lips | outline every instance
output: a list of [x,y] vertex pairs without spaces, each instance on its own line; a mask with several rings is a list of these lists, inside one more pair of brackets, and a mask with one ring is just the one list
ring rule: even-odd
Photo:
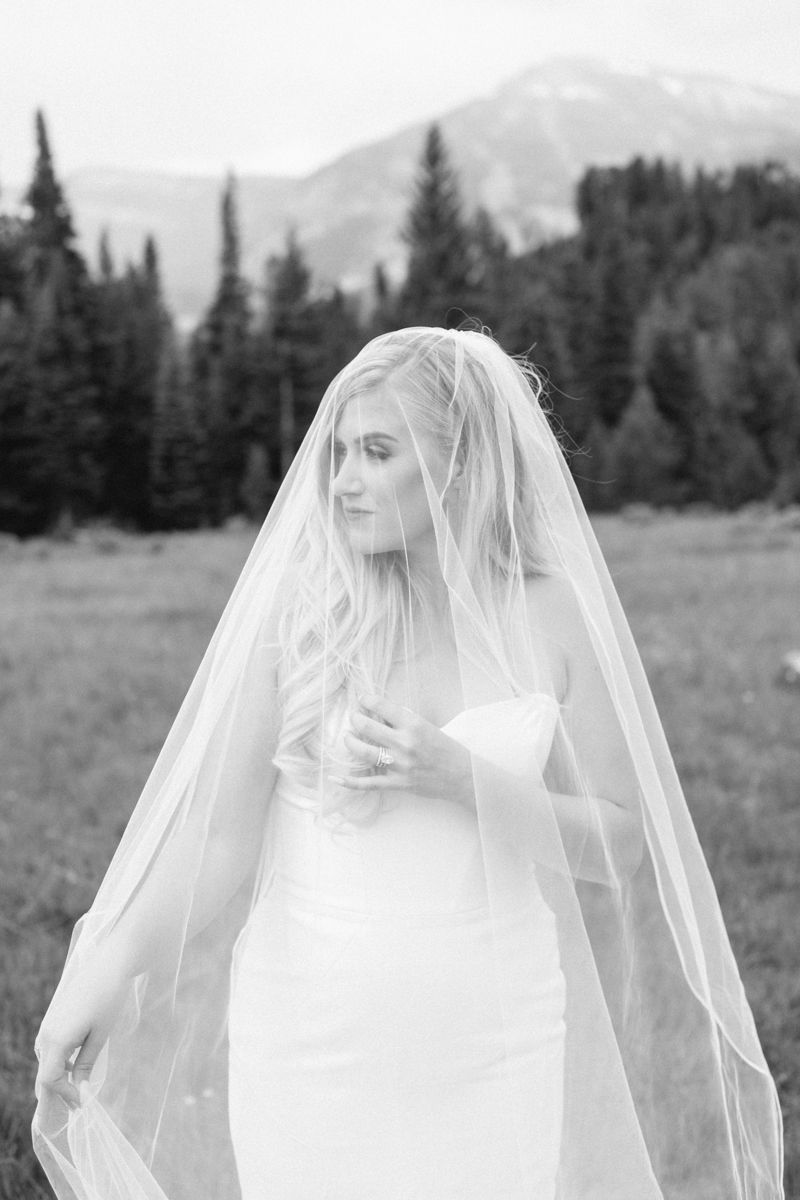
[[367,510],[355,508],[346,508],[343,510],[346,517],[352,517],[364,515],[371,515],[371,510]]

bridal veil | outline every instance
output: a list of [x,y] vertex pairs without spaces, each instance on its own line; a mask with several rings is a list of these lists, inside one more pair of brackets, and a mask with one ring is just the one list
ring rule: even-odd
[[[275,869],[274,786],[278,771],[300,788],[315,822],[342,846],[358,845],[400,798],[380,788],[355,794],[333,782],[346,769],[326,735],[331,717],[365,692],[383,693],[391,664],[414,661],[421,591],[401,552],[354,555],[347,551],[340,503],[334,494],[336,425],[351,399],[388,387],[418,454],[424,495],[435,530],[444,606],[457,654],[464,711],[510,705],[499,733],[471,745],[475,827],[487,913],[499,923],[531,879],[553,914],[566,989],[563,1098],[556,1194],[562,1200],[775,1200],[781,1196],[781,1114],[711,881],[634,642],[597,543],[542,405],[538,379],[482,333],[416,328],[377,337],[332,381],[257,539],[92,906],[77,924],[54,1003],[99,970],[119,938],[146,931],[115,1021],[75,1109],[42,1088],[34,1124],[35,1147],[60,1200],[236,1200],[238,1187],[228,1122],[228,1008],[237,944]],[[404,382],[416,371],[437,391],[436,434],[459,490],[439,486],[426,455],[418,402]],[[625,811],[600,792],[596,727],[613,730],[614,751],[636,802]],[[589,704],[553,668],[552,642],[590,655],[596,682]],[[553,736],[546,762],[525,750],[537,733],[515,701],[547,697]],[[501,1005],[512,965],[499,952],[494,961]],[[557,602],[538,607],[536,581],[545,579]],[[363,910],[380,901],[364,884]],[[615,813],[625,816],[627,832],[618,836]],[[495,752],[507,733],[514,752]]]

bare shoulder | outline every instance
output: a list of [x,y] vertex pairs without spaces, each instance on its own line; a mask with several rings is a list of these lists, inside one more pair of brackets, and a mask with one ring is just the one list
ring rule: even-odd
[[563,572],[529,577],[526,581],[526,599],[529,616],[547,635],[561,641],[571,642],[575,637],[585,636],[585,629],[574,590],[567,576]]
[[603,674],[586,620],[579,603],[575,590],[567,576],[562,573],[532,579],[527,595],[529,616],[532,621],[540,622],[549,644],[558,647],[565,674],[565,690],[574,695],[576,688],[597,688],[602,684]]
[[547,653],[552,677],[560,700],[564,698],[576,659],[581,653],[586,634],[573,588],[565,575],[556,573],[529,577],[526,581],[526,603],[531,631],[535,639],[541,643]]

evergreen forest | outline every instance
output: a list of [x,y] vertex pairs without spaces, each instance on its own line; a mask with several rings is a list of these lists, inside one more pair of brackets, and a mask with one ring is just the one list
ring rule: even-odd
[[427,133],[402,234],[408,253],[406,279],[394,285],[377,263],[370,296],[317,288],[295,233],[288,231],[283,252],[265,263],[263,286],[256,290],[241,274],[235,179],[228,177],[220,197],[221,248],[216,295],[191,336],[180,336],[164,299],[156,243],[148,238],[138,263],[117,264],[105,237],[92,267],[78,250],[75,226],[56,172],[43,114],[36,116],[37,160],[22,215],[0,215],[0,530],[23,537],[71,530],[75,524],[103,521],[131,530],[213,528],[240,514],[262,520],[332,376],[375,334],[408,324],[487,327],[508,352],[527,355],[547,380],[547,406],[586,504],[597,511],[629,505],[737,507],[757,501],[782,506],[800,502],[800,178],[774,162],[692,174],[658,159],[586,170],[576,189],[577,233],[514,255],[490,212],[468,212],[438,126]]

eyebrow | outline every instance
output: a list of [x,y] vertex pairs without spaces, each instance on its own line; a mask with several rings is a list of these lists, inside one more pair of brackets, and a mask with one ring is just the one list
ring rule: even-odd
[[[375,431],[362,434],[352,440],[363,443],[373,439],[379,439],[386,440],[398,443],[399,439],[387,433],[379,431]],[[342,439],[335,435],[334,442],[342,443]]]

